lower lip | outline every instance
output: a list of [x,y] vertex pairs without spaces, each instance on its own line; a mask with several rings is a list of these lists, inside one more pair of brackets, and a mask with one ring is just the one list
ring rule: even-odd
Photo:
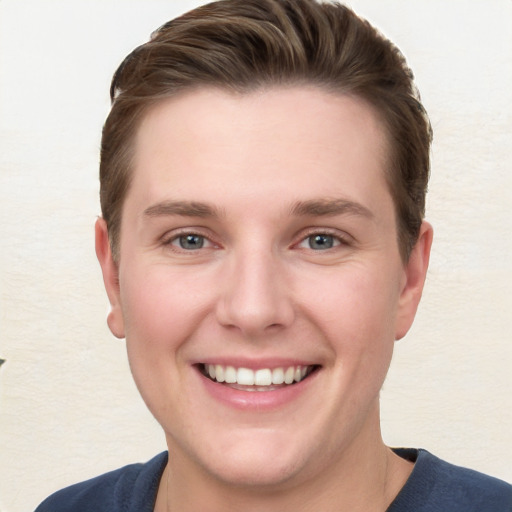
[[306,392],[319,373],[318,369],[300,382],[275,389],[266,391],[246,391],[233,388],[227,385],[216,382],[205,376],[198,369],[198,374],[208,393],[217,400],[231,407],[240,409],[269,410],[281,407],[297,399]]

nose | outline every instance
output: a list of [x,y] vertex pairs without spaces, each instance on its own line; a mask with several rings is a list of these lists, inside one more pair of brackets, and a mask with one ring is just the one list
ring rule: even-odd
[[282,262],[270,251],[258,250],[252,250],[232,257],[221,285],[221,294],[217,306],[217,318],[220,324],[231,329],[238,329],[245,337],[253,339],[273,331],[278,331],[290,325],[294,318],[294,310],[292,298],[292,287],[286,277]]

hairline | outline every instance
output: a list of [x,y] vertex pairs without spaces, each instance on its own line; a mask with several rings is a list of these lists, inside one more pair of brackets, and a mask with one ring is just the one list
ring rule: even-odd
[[290,79],[280,81],[260,81],[250,85],[226,84],[214,82],[208,83],[204,82],[187,84],[153,97],[141,105],[136,111],[134,126],[129,138],[125,142],[125,147],[129,148],[125,166],[126,180],[126,186],[121,205],[118,211],[118,221],[113,234],[108,226],[108,234],[114,261],[118,264],[121,256],[120,252],[121,232],[124,206],[131,186],[136,164],[135,160],[136,142],[142,124],[152,111],[168,100],[175,99],[202,91],[217,91],[241,97],[273,90],[281,90],[302,88],[320,91],[335,96],[351,97],[367,106],[373,114],[377,123],[381,127],[384,143],[384,147],[380,149],[382,160],[382,170],[393,204],[398,248],[404,265],[407,262],[411,248],[404,248],[403,233],[404,228],[401,224],[401,217],[398,210],[397,200],[393,184],[398,178],[394,178],[392,169],[395,164],[396,149],[392,141],[392,129],[378,106],[358,92],[342,86],[338,87],[323,82],[305,78]]

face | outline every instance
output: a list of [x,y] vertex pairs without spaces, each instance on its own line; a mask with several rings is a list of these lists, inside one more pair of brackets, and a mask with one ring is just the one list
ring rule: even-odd
[[112,307],[108,322],[115,335],[126,338],[132,373],[145,402],[164,429],[173,460],[187,471],[242,485],[282,485],[321,476],[380,442],[378,396],[390,362],[394,341],[408,331],[418,303],[428,260],[429,228],[424,226],[408,264],[403,264],[399,255],[394,207],[384,176],[387,148],[384,130],[371,108],[357,98],[329,94],[316,88],[271,89],[239,96],[212,89],[191,92],[159,103],[145,116],[137,135],[133,179],[123,207],[118,266],[111,259],[104,222],[97,224],[97,249]]

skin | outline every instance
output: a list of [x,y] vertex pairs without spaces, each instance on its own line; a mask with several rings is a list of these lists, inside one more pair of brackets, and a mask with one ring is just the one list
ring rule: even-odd
[[[96,228],[96,247],[112,309],[107,320],[114,335],[125,338],[133,376],[149,409],[163,427],[171,457],[160,486],[155,510],[261,511],[314,510],[385,510],[409,476],[413,466],[393,454],[383,443],[379,423],[379,393],[390,363],[395,339],[402,338],[411,326],[422,293],[433,231],[425,221],[408,263],[400,260],[394,207],[384,176],[388,148],[385,132],[372,108],[357,98],[330,94],[314,87],[272,88],[241,96],[214,89],[197,90],[161,102],[148,112],[137,133],[133,181],[123,206],[119,263],[112,261],[105,222],[99,218]],[[275,361],[292,360],[318,368],[302,384],[301,392],[275,407],[233,406],[207,392],[197,362],[236,361],[266,366]],[[184,234],[195,234],[204,245],[198,249],[180,247]],[[315,245],[313,235],[323,235],[324,246]],[[208,209],[191,208],[190,202],[206,203]]]

